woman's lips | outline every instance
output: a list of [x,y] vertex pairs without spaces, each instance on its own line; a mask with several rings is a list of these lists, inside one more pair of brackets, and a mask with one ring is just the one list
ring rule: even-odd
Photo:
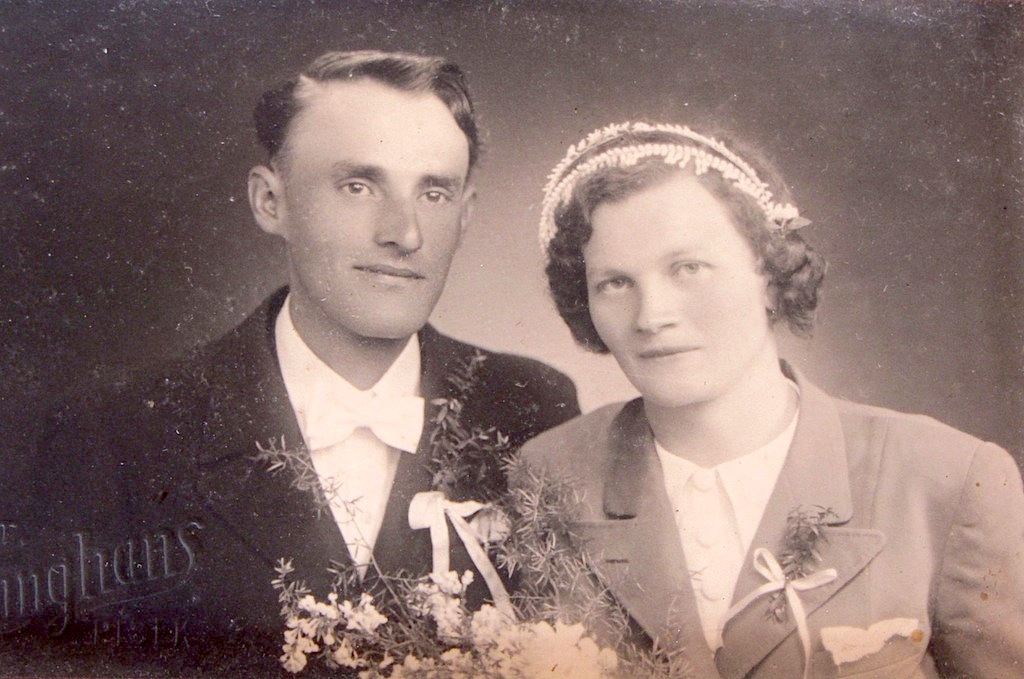
[[638,355],[641,359],[656,359],[669,357],[693,351],[695,351],[697,347],[683,346],[669,346],[665,347],[657,347],[645,349],[639,352]]

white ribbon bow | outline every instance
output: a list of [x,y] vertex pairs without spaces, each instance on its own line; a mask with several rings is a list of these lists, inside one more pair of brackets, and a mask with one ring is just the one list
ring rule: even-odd
[[388,446],[415,454],[422,433],[424,418],[424,398],[412,396],[373,396],[355,408],[323,413],[315,426],[311,427],[308,444],[311,450],[320,450],[344,441],[358,428],[365,427],[371,430],[375,436]]
[[809,675],[811,648],[806,613],[797,592],[809,590],[828,584],[839,576],[835,568],[818,571],[799,579],[787,580],[782,568],[772,553],[764,548],[757,548],[753,556],[753,567],[769,581],[751,592],[729,609],[724,620],[728,621],[762,595],[783,589],[788,607],[795,619],[799,636],[802,643],[804,654],[804,663],[803,678],[807,679]]
[[465,546],[469,555],[488,587],[495,607],[500,612],[514,620],[514,612],[510,598],[498,574],[480,544],[472,527],[465,520],[487,506],[476,501],[458,502],[449,501],[441,491],[426,491],[417,493],[410,503],[408,517],[410,527],[415,530],[429,528],[432,545],[432,571],[436,574],[446,574],[450,569],[450,544],[446,521],[446,516]]

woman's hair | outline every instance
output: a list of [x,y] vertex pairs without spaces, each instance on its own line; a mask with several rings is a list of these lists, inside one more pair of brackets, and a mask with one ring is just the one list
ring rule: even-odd
[[[676,126],[629,123],[599,130],[571,150],[554,172],[548,185],[542,214],[541,237],[548,259],[546,269],[549,286],[557,308],[579,345],[601,354],[608,351],[591,320],[583,250],[592,235],[591,217],[599,204],[619,202],[658,183],[676,172],[687,172],[722,202],[741,236],[749,243],[761,272],[767,276],[774,303],[766,312],[772,324],[784,320],[795,335],[810,336],[827,262],[794,230],[807,223],[788,202],[786,187],[767,164],[759,160],[756,172],[747,159],[740,158],[718,141]],[[776,202],[765,178],[787,202]]]

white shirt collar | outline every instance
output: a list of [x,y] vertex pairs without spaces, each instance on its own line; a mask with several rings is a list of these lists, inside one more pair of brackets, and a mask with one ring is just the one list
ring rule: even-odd
[[799,414],[799,410],[789,424],[777,437],[757,450],[719,465],[717,469],[736,516],[740,536],[745,552],[749,549],[782,469],[794,436]]
[[[754,451],[715,466],[710,469],[720,478],[734,512],[744,552],[748,551],[786,459],[794,437],[799,415],[799,405],[796,413],[785,429],[772,440]],[[670,498],[676,497],[692,475],[702,468],[692,462],[671,453],[655,441],[656,449],[664,472],[666,488]]]
[[420,385],[420,349],[417,335],[412,335],[398,357],[374,386],[366,390],[356,388],[315,355],[298,333],[290,319],[290,295],[285,301],[275,323],[275,337],[278,360],[284,382],[301,431],[307,442],[309,438],[308,423],[320,421],[322,411],[351,408],[373,396],[418,396]]

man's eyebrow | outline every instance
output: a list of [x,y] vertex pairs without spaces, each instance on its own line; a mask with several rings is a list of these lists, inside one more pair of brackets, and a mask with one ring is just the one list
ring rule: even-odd
[[331,167],[331,176],[336,180],[354,177],[360,177],[371,181],[378,182],[382,181],[385,174],[382,168],[372,165],[360,164],[341,161],[334,163]]
[[[343,179],[356,177],[379,183],[384,183],[387,172],[380,166],[340,161],[331,165],[331,176],[336,181]],[[451,176],[428,174],[422,177],[418,182],[420,189],[441,188],[457,193],[464,187],[465,179],[461,176],[451,175]]]
[[441,188],[458,193],[463,187],[464,179],[460,176],[425,175],[420,181],[420,185],[422,189],[433,188]]

